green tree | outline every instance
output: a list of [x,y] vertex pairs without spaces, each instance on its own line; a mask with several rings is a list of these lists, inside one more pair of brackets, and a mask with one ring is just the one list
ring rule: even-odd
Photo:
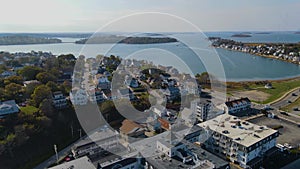
[[19,74],[24,77],[25,80],[32,80],[36,79],[36,75],[41,72],[42,72],[44,71],[40,68],[35,66],[25,66],[24,68],[18,71]]
[[51,70],[53,68],[57,68],[55,69],[59,68],[58,60],[54,57],[50,57],[52,58],[48,58],[45,62],[43,66],[45,69],[46,70]]
[[3,64],[1,64],[0,67],[0,73],[4,73],[3,72],[8,70],[8,68]]
[[20,101],[23,96],[23,86],[20,85],[15,83],[11,83],[5,86],[5,93],[8,99],[17,99],[15,100]]
[[9,84],[10,83],[14,83],[18,84],[23,85],[23,78],[20,76],[11,76],[7,78],[4,80],[5,85]]
[[24,97],[27,98],[25,99],[30,98],[34,91],[37,86],[42,85],[38,83],[31,83],[27,85],[26,86],[24,90]]
[[50,88],[52,92],[59,91],[60,90],[57,84],[52,81],[48,81],[50,82],[47,82],[46,86]]
[[3,87],[5,87],[4,79],[2,78],[0,78],[0,88]]
[[45,99],[51,99],[52,97],[51,89],[45,85],[41,85],[37,87],[36,87],[32,95],[31,94],[32,100],[32,102],[34,106],[39,107],[41,102]]
[[48,116],[46,117],[51,117],[53,116],[53,112],[52,99],[45,99],[40,103],[39,108],[39,109],[42,114]]
[[0,88],[0,101],[5,101],[6,99],[6,94],[4,89],[2,88]]
[[51,73],[45,72],[41,72],[36,75],[36,79],[44,84],[45,84],[50,81],[56,81],[57,78],[53,75]]

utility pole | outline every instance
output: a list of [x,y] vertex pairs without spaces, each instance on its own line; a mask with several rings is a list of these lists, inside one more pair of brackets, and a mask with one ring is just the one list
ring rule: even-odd
[[80,140],[82,136],[82,132],[81,129],[77,130],[79,131],[80,138]]
[[73,125],[71,125],[71,131],[72,139],[74,135],[73,126]]
[[54,144],[54,150],[56,154],[56,162],[58,165],[58,157],[57,146],[58,145]]

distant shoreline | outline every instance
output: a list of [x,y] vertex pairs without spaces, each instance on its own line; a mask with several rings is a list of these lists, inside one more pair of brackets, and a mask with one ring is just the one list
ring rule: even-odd
[[246,53],[257,56],[273,59],[295,64],[300,65],[300,44],[298,43],[258,43],[240,42],[233,40],[229,39],[225,39],[218,37],[209,37],[208,40],[212,42],[212,47],[217,48],[221,48],[227,50],[238,52]]
[[246,83],[257,82],[261,81],[276,82],[290,81],[295,80],[300,80],[300,74],[299,76],[293,77],[286,77],[275,79],[258,79],[254,80],[256,79],[250,80],[245,80],[237,81],[233,81],[231,80],[225,82],[227,83]]
[[266,55],[254,53],[246,52],[238,50],[228,49],[220,47],[214,47],[217,48],[227,50],[235,52],[239,52],[248,54],[252,55],[266,58],[273,59],[286,62],[298,65],[300,65],[300,62],[297,63],[297,62],[289,60],[287,60],[280,58],[275,57],[277,56],[271,55]]

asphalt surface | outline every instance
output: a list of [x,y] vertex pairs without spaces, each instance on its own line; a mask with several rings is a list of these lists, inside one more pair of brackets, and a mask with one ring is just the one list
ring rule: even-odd
[[289,101],[292,102],[296,101],[297,99],[298,97],[299,99],[300,93],[300,89],[296,89],[294,90],[286,95],[286,96],[278,101],[271,104],[271,108],[272,107],[279,109],[282,107],[284,107],[290,104]]

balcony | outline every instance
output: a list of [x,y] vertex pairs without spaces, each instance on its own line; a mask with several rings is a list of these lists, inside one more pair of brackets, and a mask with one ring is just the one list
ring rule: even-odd
[[218,140],[221,138],[219,136],[215,136],[214,134],[213,139]]

